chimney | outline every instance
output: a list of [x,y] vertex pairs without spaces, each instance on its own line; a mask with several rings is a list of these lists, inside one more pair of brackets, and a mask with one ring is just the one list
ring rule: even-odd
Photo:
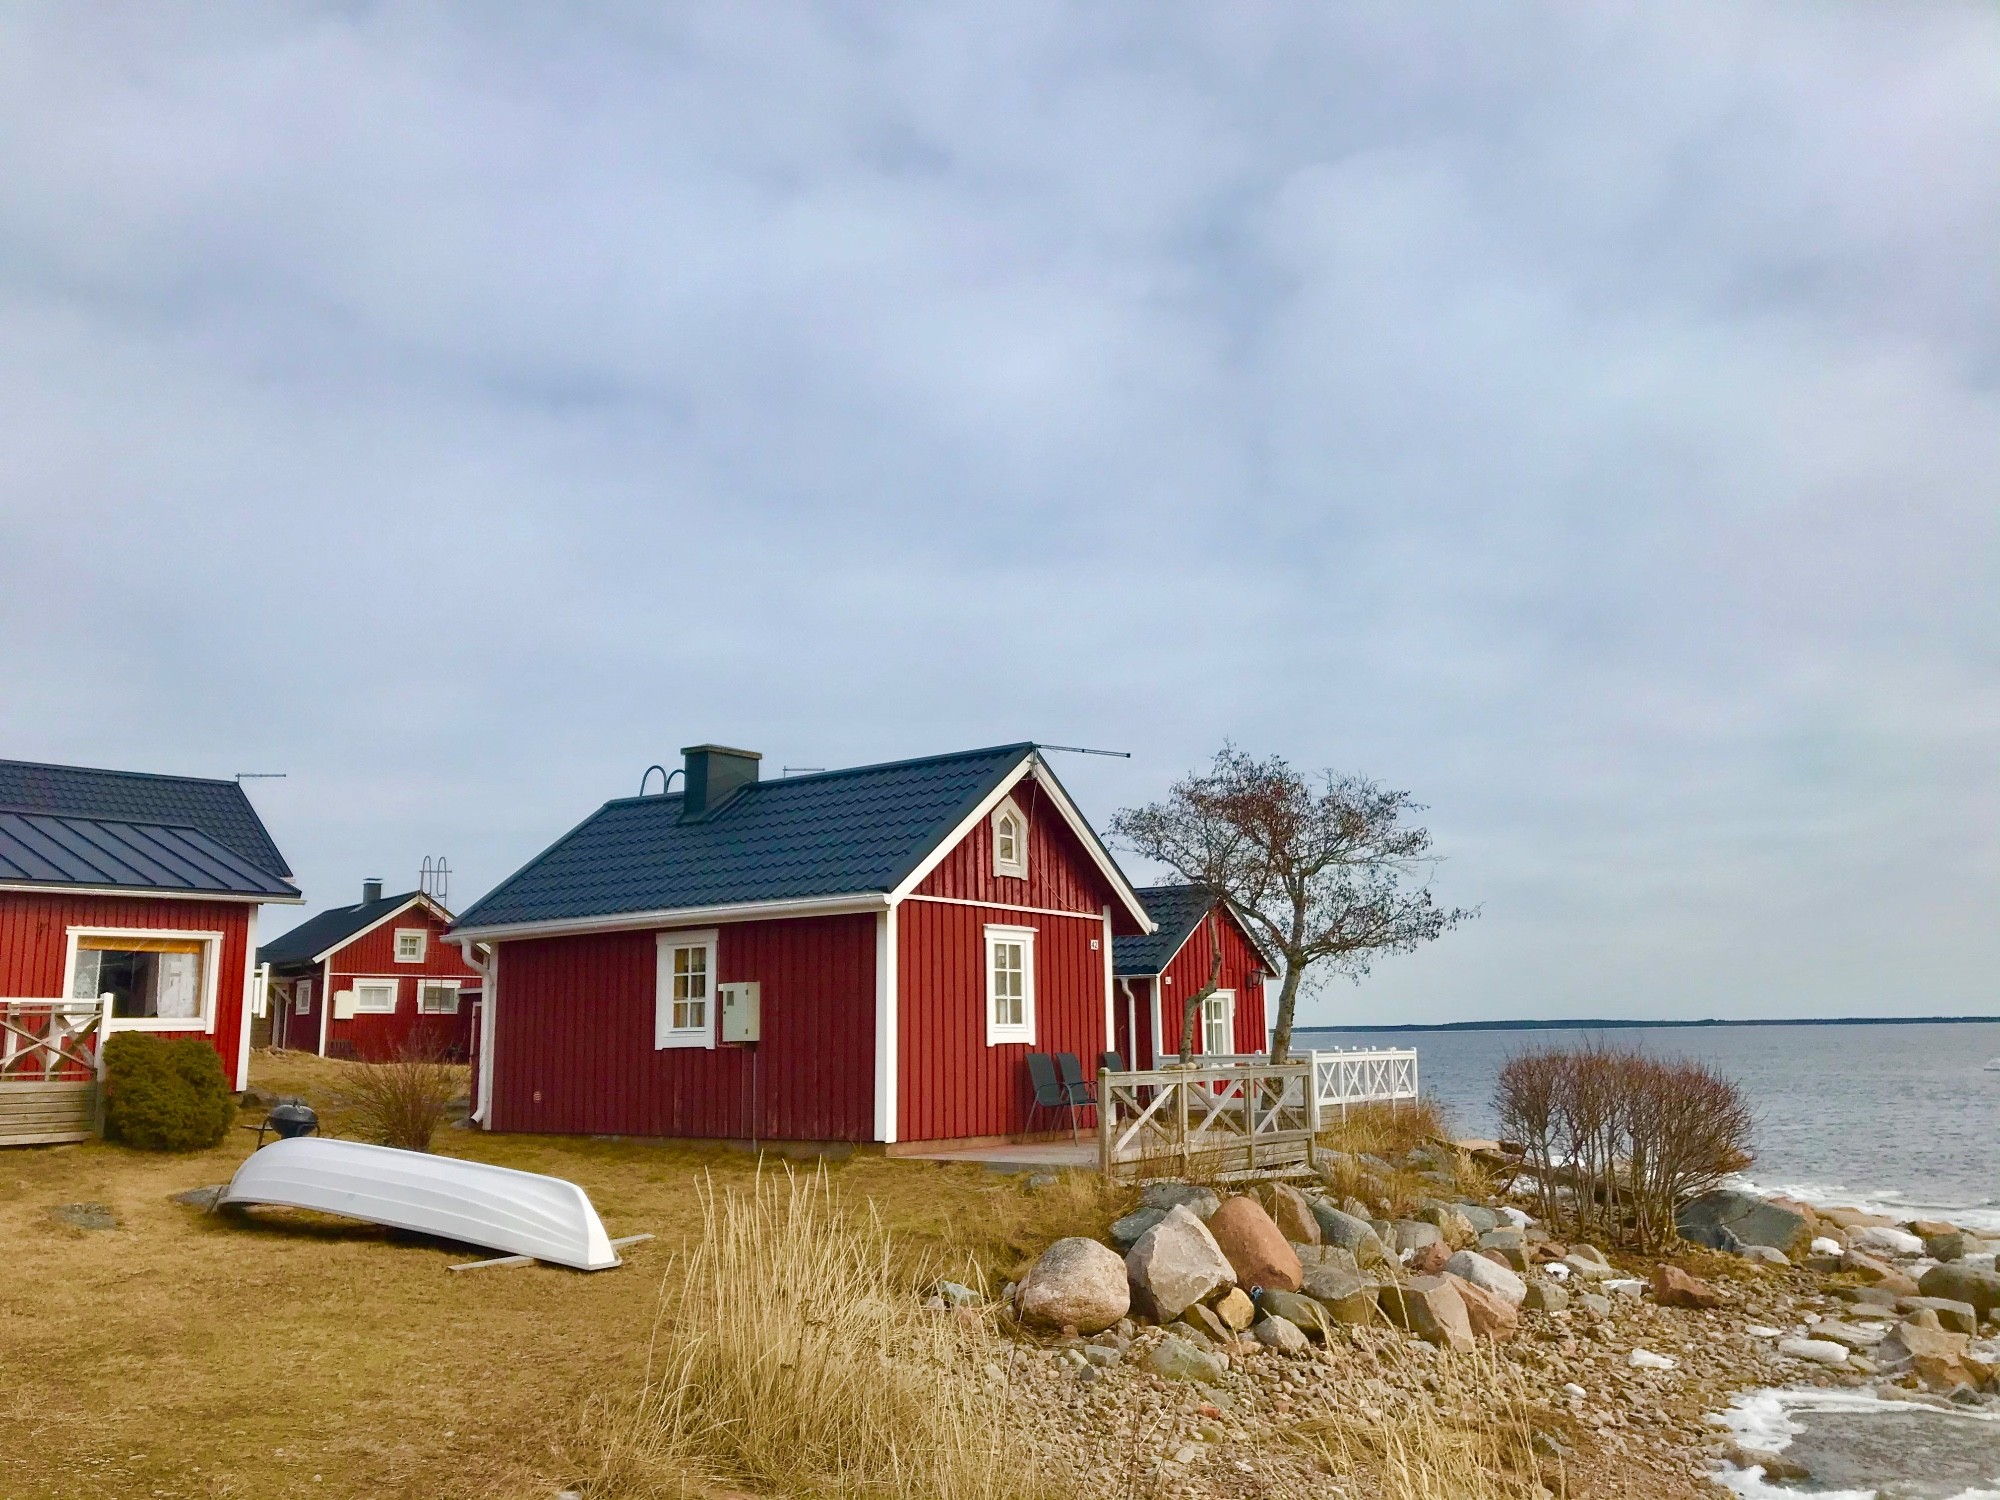
[[682,817],[687,818],[700,816],[718,806],[740,787],[759,780],[760,753],[710,744],[682,748],[685,769]]
[[381,900],[383,893],[383,880],[379,877],[369,877],[364,880],[362,887],[362,904],[372,903]]

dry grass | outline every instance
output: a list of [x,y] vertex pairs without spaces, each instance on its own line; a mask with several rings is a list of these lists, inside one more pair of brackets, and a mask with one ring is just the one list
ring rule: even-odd
[[873,1210],[844,1202],[823,1170],[765,1172],[739,1189],[702,1188],[703,1229],[687,1258],[667,1271],[646,1380],[635,1402],[597,1418],[597,1469],[582,1487],[592,1498],[680,1496],[707,1484],[742,1486],[773,1496],[877,1497],[881,1500],[1026,1500],[1048,1494],[1018,1423],[996,1422],[974,1358],[984,1323],[976,1316],[923,1311],[919,1293],[938,1268],[903,1253]]
[[[1370,1155],[1392,1164],[1386,1178],[1352,1159],[1330,1158],[1323,1169],[1330,1189],[1338,1197],[1354,1196],[1375,1206],[1386,1197],[1392,1217],[1411,1214],[1423,1200],[1446,1196],[1481,1199],[1494,1195],[1493,1179],[1468,1154],[1455,1148],[1451,1118],[1437,1102],[1426,1098],[1413,1104],[1351,1106],[1346,1119],[1321,1132],[1318,1144],[1347,1158]],[[1439,1147],[1453,1182],[1449,1189],[1400,1165],[1401,1158],[1421,1144]]]
[[434,1138],[450,1121],[454,1104],[466,1100],[470,1069],[443,1062],[441,1044],[434,1039],[413,1036],[393,1055],[364,1067],[346,1069],[344,1092],[355,1125],[367,1140],[399,1149],[428,1152]]
[[[0,1403],[10,1414],[10,1441],[0,1449],[0,1494],[16,1500],[115,1495],[174,1497],[528,1497],[543,1500],[578,1474],[567,1457],[575,1413],[592,1393],[639,1388],[665,1261],[701,1242],[704,1221],[698,1181],[743,1190],[757,1174],[754,1157],[699,1144],[441,1132],[436,1150],[572,1179],[587,1189],[613,1235],[654,1232],[623,1270],[587,1275],[540,1267],[447,1275],[466,1249],[330,1218],[266,1209],[238,1221],[170,1202],[170,1194],[227,1179],[256,1140],[240,1128],[215,1150],[169,1158],[98,1143],[0,1153],[0,1253],[14,1270],[0,1285]],[[901,1161],[863,1153],[829,1166],[829,1180],[847,1203],[872,1205],[883,1227],[930,1264],[975,1267],[992,1281],[1016,1273],[1081,1214],[1106,1222],[1118,1200],[1083,1173],[1037,1195],[977,1167]],[[345,1095],[358,1064],[258,1053],[252,1082],[261,1092],[303,1095],[337,1133],[360,1134]],[[85,1232],[54,1221],[50,1208],[75,1201],[110,1205],[119,1228]]]

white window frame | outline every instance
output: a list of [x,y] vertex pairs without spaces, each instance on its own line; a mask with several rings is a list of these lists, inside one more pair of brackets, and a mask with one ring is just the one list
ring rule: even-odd
[[[991,824],[994,875],[1026,879],[1028,873],[1028,820],[1014,799],[1008,797],[1001,802],[992,815]],[[1015,829],[1015,856],[1010,859],[1004,858],[1002,852],[1002,824],[1011,818]]]
[[73,995],[81,938],[199,941],[203,944],[201,1016],[189,1018],[109,1018],[108,1031],[143,1031],[214,1034],[216,1025],[223,932],[176,929],[136,929],[78,926],[67,928],[62,995],[67,998]]
[[[456,1016],[461,1009],[460,993],[463,983],[461,979],[445,977],[417,976],[415,980],[416,992],[416,1012],[417,1016],[434,1015]],[[446,1009],[425,1009],[424,1004],[424,992],[427,987],[448,989],[451,997],[450,1007]]]
[[[406,963],[421,964],[427,960],[429,931],[425,928],[414,928],[398,927],[393,931],[393,959],[400,964]],[[403,940],[407,937],[417,938],[416,953],[412,956],[406,956],[403,952]]]
[[[1202,1028],[1202,1051],[1204,1055],[1235,1055],[1234,1026],[1236,1007],[1236,993],[1232,990],[1218,989],[1204,1001],[1202,1014],[1198,1018]],[[1223,1028],[1227,1045],[1219,1049],[1214,1046],[1213,1030],[1218,1021]],[[1213,1013],[1219,1008],[1219,1016]]]
[[[401,979],[395,976],[360,976],[352,979],[348,987],[354,995],[354,1015],[392,1015],[397,1013],[400,1003]],[[364,1004],[362,998],[363,985],[375,988],[386,986],[389,990],[391,998],[387,1007]]]
[[312,978],[303,978],[295,982],[293,989],[293,1015],[307,1015],[311,1013],[314,987]]
[[[701,1048],[712,1050],[717,1046],[718,974],[718,933],[716,929],[665,931],[656,935],[656,1004],[654,1049]],[[674,986],[674,956],[678,949],[705,949],[706,991],[702,1025],[676,1028],[673,1024]]]
[[[986,1042],[987,1046],[1032,1044],[1036,1042],[1035,974],[1035,943],[1038,933],[1036,928],[988,924],[984,928],[984,992]],[[1001,1024],[996,1015],[999,997],[994,983],[996,950],[1003,944],[1020,943],[1022,950],[1022,1021],[1018,1024]]]

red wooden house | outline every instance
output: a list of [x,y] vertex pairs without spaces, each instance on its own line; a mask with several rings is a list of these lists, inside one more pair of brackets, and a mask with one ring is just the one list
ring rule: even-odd
[[32,1031],[50,1025],[53,1005],[72,1010],[110,996],[105,1028],[203,1039],[216,1050],[237,1089],[247,1084],[254,933],[260,905],[301,901],[281,855],[237,782],[0,760],[0,998],[0,1081],[17,1081],[47,1058],[26,1040]]
[[489,1129],[901,1144],[1007,1138],[1025,1131],[1031,1098],[1026,1054],[1075,1052],[1089,1071],[1114,1038],[1113,942],[1152,929],[1145,907],[1033,744],[762,781],[756,753],[703,745],[686,749],[683,790],[610,802],[464,913],[452,935],[491,950],[477,1055],[475,1118]]
[[1207,986],[1218,947],[1223,955],[1215,992],[1207,998],[1196,1021],[1195,1055],[1262,1054],[1269,1047],[1263,982],[1276,970],[1233,905],[1214,891],[1191,885],[1164,885],[1137,891],[1157,927],[1153,933],[1119,938],[1115,951],[1118,1051],[1134,1068],[1152,1068],[1179,1056],[1187,996]]
[[452,913],[423,890],[384,896],[379,879],[363,882],[361,902],[319,914],[260,949],[259,962],[270,966],[273,1046],[375,1062],[395,1055],[415,1038],[453,1059],[468,1056],[482,977],[457,945],[445,940]]

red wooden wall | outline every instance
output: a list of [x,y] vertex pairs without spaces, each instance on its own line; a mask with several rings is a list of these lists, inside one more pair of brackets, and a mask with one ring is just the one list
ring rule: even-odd
[[[350,988],[356,978],[399,980],[397,1008],[393,1013],[358,1013],[348,1020],[332,1019],[328,1034],[329,1051],[347,1043],[357,1059],[377,1060],[393,1056],[411,1036],[421,1033],[462,1054],[470,1050],[472,998],[462,991],[458,1014],[418,1016],[416,977],[457,978],[477,985],[479,973],[464,962],[459,945],[442,941],[447,924],[421,905],[360,936],[330,955],[333,991]],[[424,962],[399,964],[394,957],[395,930],[423,927],[430,933]],[[317,1047],[317,992],[312,1040],[304,1045]]]
[[995,876],[991,819],[984,820],[953,849],[916,888],[916,894],[1098,914],[1106,903],[1113,903],[1115,931],[1128,934],[1140,931],[1137,922],[1115,899],[1107,882],[1065,820],[1034,781],[1028,778],[1014,788],[1012,796],[1029,822],[1028,877]]
[[[1207,916],[1170,963],[1161,978],[1172,982],[1160,984],[1160,1050],[1169,1056],[1177,1054],[1181,1043],[1183,1010],[1187,995],[1206,986],[1218,936],[1223,948],[1223,965],[1218,986],[1236,991],[1235,1053],[1262,1053],[1268,1046],[1260,956],[1232,916],[1220,908]],[[1134,990],[1145,999],[1144,983],[1135,981]],[[1203,1050],[1198,1020],[1195,1052]]]
[[516,1131],[809,1140],[868,1140],[873,1134],[876,920],[873,913],[721,925],[718,932],[717,983],[761,982],[761,1041],[755,1046],[655,1049],[656,934],[651,930],[503,942],[495,1014],[493,1128]]
[[0,996],[13,998],[54,997],[64,994],[67,929],[74,926],[222,932],[221,961],[216,986],[216,1030],[152,1034],[201,1037],[215,1047],[233,1084],[237,1081],[238,1044],[244,1017],[251,903],[211,902],[143,897],[0,892]]

